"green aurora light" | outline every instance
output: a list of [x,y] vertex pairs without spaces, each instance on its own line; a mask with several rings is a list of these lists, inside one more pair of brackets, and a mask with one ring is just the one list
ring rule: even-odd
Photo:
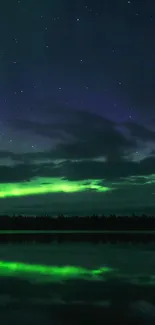
[[98,269],[92,270],[80,267],[70,266],[61,266],[63,267],[56,266],[52,266],[36,264],[27,264],[18,262],[14,262],[2,261],[1,259],[0,264],[0,275],[3,276],[11,276],[13,277],[21,275],[26,276],[33,276],[37,277],[37,275],[40,276],[47,276],[52,280],[63,280],[73,278],[86,277],[88,276],[94,278],[92,279],[98,278],[101,274],[102,276],[106,273],[109,273],[115,270],[111,268],[106,266]]
[[[124,178],[121,178],[121,180],[116,182],[111,182],[110,186],[104,186],[103,183],[107,183],[103,178],[102,180],[96,179],[92,179],[76,181],[70,181],[64,178],[65,177],[60,178],[42,177],[35,178],[29,181],[25,181],[17,183],[0,183],[0,199],[11,197],[15,197],[37,195],[53,193],[65,193],[92,192],[101,193],[110,192],[119,188],[126,186],[130,187],[134,185],[138,186],[142,186],[151,184],[155,183],[155,173],[147,176],[132,176]],[[138,180],[141,179],[144,181],[139,184]]]
[[141,285],[146,286],[155,286],[155,274],[148,274],[147,277],[142,274],[121,273],[118,268],[113,268],[106,266],[101,267],[97,269],[90,269],[82,267],[69,265],[65,266],[50,266],[42,264],[30,264],[18,262],[7,261],[1,260],[0,263],[0,276],[5,277],[21,277],[31,279],[31,283],[36,282],[42,283],[49,282],[63,282],[63,280],[78,279],[78,278],[86,280],[98,280],[105,281],[111,278],[117,278],[130,283],[141,286]]
[[115,188],[106,187],[101,185],[101,181],[99,180],[93,180],[73,181],[69,181],[65,179],[61,178],[41,178],[40,176],[40,178],[33,180],[29,182],[17,183],[0,183],[0,198],[13,197],[19,196],[36,195],[44,194],[49,193],[58,193],[63,192],[67,193],[82,192],[87,191],[104,192],[111,191]]

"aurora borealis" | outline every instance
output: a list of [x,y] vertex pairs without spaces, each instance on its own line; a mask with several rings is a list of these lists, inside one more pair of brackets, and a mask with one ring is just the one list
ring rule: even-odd
[[21,262],[14,262],[0,261],[0,275],[11,276],[19,276],[19,274],[23,274],[23,276],[26,276],[26,274],[30,274],[36,278],[37,275],[42,276],[49,276],[49,281],[59,281],[64,279],[64,280],[81,277],[89,277],[95,280],[99,280],[99,276],[102,276],[107,273],[114,272],[116,271],[114,270],[109,267],[102,267],[98,269],[92,270],[80,267],[76,267],[71,265],[61,267],[55,266],[38,265],[19,263]]
[[10,1],[1,5],[1,14],[0,93],[0,213],[42,214],[45,212],[50,214],[61,213],[69,214],[138,212],[153,213],[155,209],[155,98],[154,94],[155,84],[155,43],[153,42],[155,25],[155,4],[130,1],[78,1],[40,1],[36,4],[32,0],[22,1]]
[[53,179],[47,179],[47,183],[45,186],[41,179],[39,185],[39,179],[38,182],[31,182],[31,186],[28,184],[11,184],[3,185],[2,189],[0,193],[0,198],[10,197],[17,196],[23,196],[35,194],[36,195],[47,193],[57,193],[62,192],[69,193],[80,192],[88,190],[94,190],[97,192],[103,192],[108,191],[111,189],[110,188],[98,185],[99,181],[91,180],[90,179],[88,184],[83,184],[86,182],[71,182],[63,181],[63,179],[55,179],[51,178]]

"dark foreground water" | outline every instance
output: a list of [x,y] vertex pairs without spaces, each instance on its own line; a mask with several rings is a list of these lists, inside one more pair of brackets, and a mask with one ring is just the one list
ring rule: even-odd
[[155,251],[153,246],[143,246],[121,245],[117,246],[109,245],[94,245],[82,244],[44,245],[0,245],[0,320],[2,324],[30,324],[45,325],[51,324],[55,325],[94,324],[155,324]]

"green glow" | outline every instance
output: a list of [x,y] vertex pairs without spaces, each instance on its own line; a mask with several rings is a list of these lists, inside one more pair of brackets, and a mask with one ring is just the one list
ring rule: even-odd
[[[155,184],[155,174],[151,174],[146,176],[147,175],[135,176],[135,175],[123,178],[118,181],[109,183],[106,187],[100,184],[104,182],[104,180],[93,179],[77,181],[70,181],[63,178],[50,178],[38,177],[26,182],[26,181],[19,183],[0,183],[0,199],[10,197],[18,197],[23,196],[38,195],[52,193],[71,193],[80,192],[93,191],[98,193],[100,192],[102,193],[111,191],[116,190],[121,187],[128,186],[142,186],[151,184]],[[139,184],[139,179],[141,181]],[[105,181],[106,185],[108,183]]]
[[17,183],[6,183],[8,184],[1,183],[0,186],[0,198],[12,197],[19,196],[36,195],[48,193],[58,193],[63,192],[68,193],[81,192],[90,190],[94,190],[96,192],[105,192],[113,190],[113,189],[109,187],[101,186],[99,180],[94,180],[80,181],[74,182],[76,181],[68,181],[62,178],[38,178],[29,182]]
[[53,280],[59,280],[58,281],[72,278],[91,277],[94,279],[98,279],[98,276],[101,275],[103,276],[106,273],[110,273],[114,271],[115,270],[109,267],[102,267],[96,270],[92,270],[80,267],[70,266],[61,266],[63,267],[55,266],[51,266],[35,264],[28,264],[16,262],[12,262],[4,261],[0,260],[0,275],[7,276],[17,276],[21,275],[26,276],[35,276],[35,280],[37,280],[37,276],[43,276],[47,277],[48,275],[48,281]]
[[2,261],[1,259],[0,264],[0,276],[11,277],[17,277],[28,278],[32,283],[35,282],[43,283],[48,282],[59,282],[63,283],[63,280],[76,279],[95,280],[105,281],[109,279],[109,277],[115,279],[119,279],[126,282],[141,286],[141,285],[150,286],[155,286],[155,275],[148,273],[146,278],[146,274],[141,274],[121,273],[119,269],[116,269],[106,266],[101,267],[97,269],[90,269],[82,267],[69,265],[65,266],[50,266],[42,264],[30,264],[18,262]]

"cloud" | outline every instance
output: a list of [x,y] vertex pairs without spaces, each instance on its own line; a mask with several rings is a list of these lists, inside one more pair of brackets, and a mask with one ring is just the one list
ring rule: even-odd
[[132,122],[125,122],[124,124],[128,129],[130,132],[131,136],[133,136],[141,140],[148,141],[152,141],[150,140],[154,141],[155,139],[155,131],[150,130],[142,125]]
[[[0,151],[0,158],[4,159],[9,157],[14,163],[12,166],[0,165],[0,183],[6,183],[29,182],[34,179],[45,178],[50,179],[55,178],[63,178],[69,181],[76,181],[99,180],[105,187],[106,181],[109,186],[116,182],[116,187],[123,183],[126,186],[135,183],[140,185],[146,182],[146,177],[154,173],[155,157],[151,156],[137,162],[132,160],[133,159],[125,154],[132,151],[137,145],[137,139],[145,140],[154,140],[155,132],[149,130],[142,126],[132,122],[123,124],[123,128],[116,123],[107,119],[102,116],[87,111],[75,110],[61,106],[51,107],[45,108],[49,113],[49,117],[48,121],[35,121],[24,119],[14,119],[8,120],[8,125],[12,128],[19,131],[23,130],[27,132],[31,135],[37,134],[51,139],[51,149],[43,152],[20,153],[16,153],[5,151]],[[124,131],[129,130],[131,136]],[[59,144],[54,141],[59,138]],[[138,177],[143,176],[143,180]]]
[[51,116],[52,122],[46,123],[21,119],[11,119],[8,123],[10,127],[16,130],[24,130],[43,137],[49,137],[52,141],[60,139],[59,144],[53,151],[51,155],[55,159],[75,159],[94,158],[104,156],[110,161],[122,159],[124,155],[124,150],[129,150],[135,145],[135,141],[126,137],[121,131],[117,129],[117,124],[105,118],[94,113],[90,113],[86,111],[76,110],[72,110],[72,114],[66,110],[66,116],[64,117],[65,108],[61,117],[61,113],[62,109],[59,108],[57,117],[54,109],[54,117],[51,109]]
[[108,161],[104,162],[88,161],[72,162],[68,161],[60,163],[60,167],[56,168],[63,170],[63,175],[69,180],[73,180],[96,179],[104,179],[110,181],[133,176],[133,175],[138,176],[147,176],[154,173],[155,157],[149,157],[139,162],[125,161],[108,162]]
[[94,179],[110,181],[121,180],[119,179],[135,176],[146,176],[154,174],[155,157],[149,157],[139,162],[129,161],[121,161],[111,162],[107,161],[103,162],[87,160],[77,161],[78,162],[68,160],[55,164],[51,162],[44,164],[27,164],[25,163],[21,164],[17,164],[13,166],[0,166],[0,175],[1,183],[9,183],[29,181],[34,178],[40,177],[45,178],[51,177],[56,178],[61,178],[63,177],[67,180],[72,181],[76,181]]

